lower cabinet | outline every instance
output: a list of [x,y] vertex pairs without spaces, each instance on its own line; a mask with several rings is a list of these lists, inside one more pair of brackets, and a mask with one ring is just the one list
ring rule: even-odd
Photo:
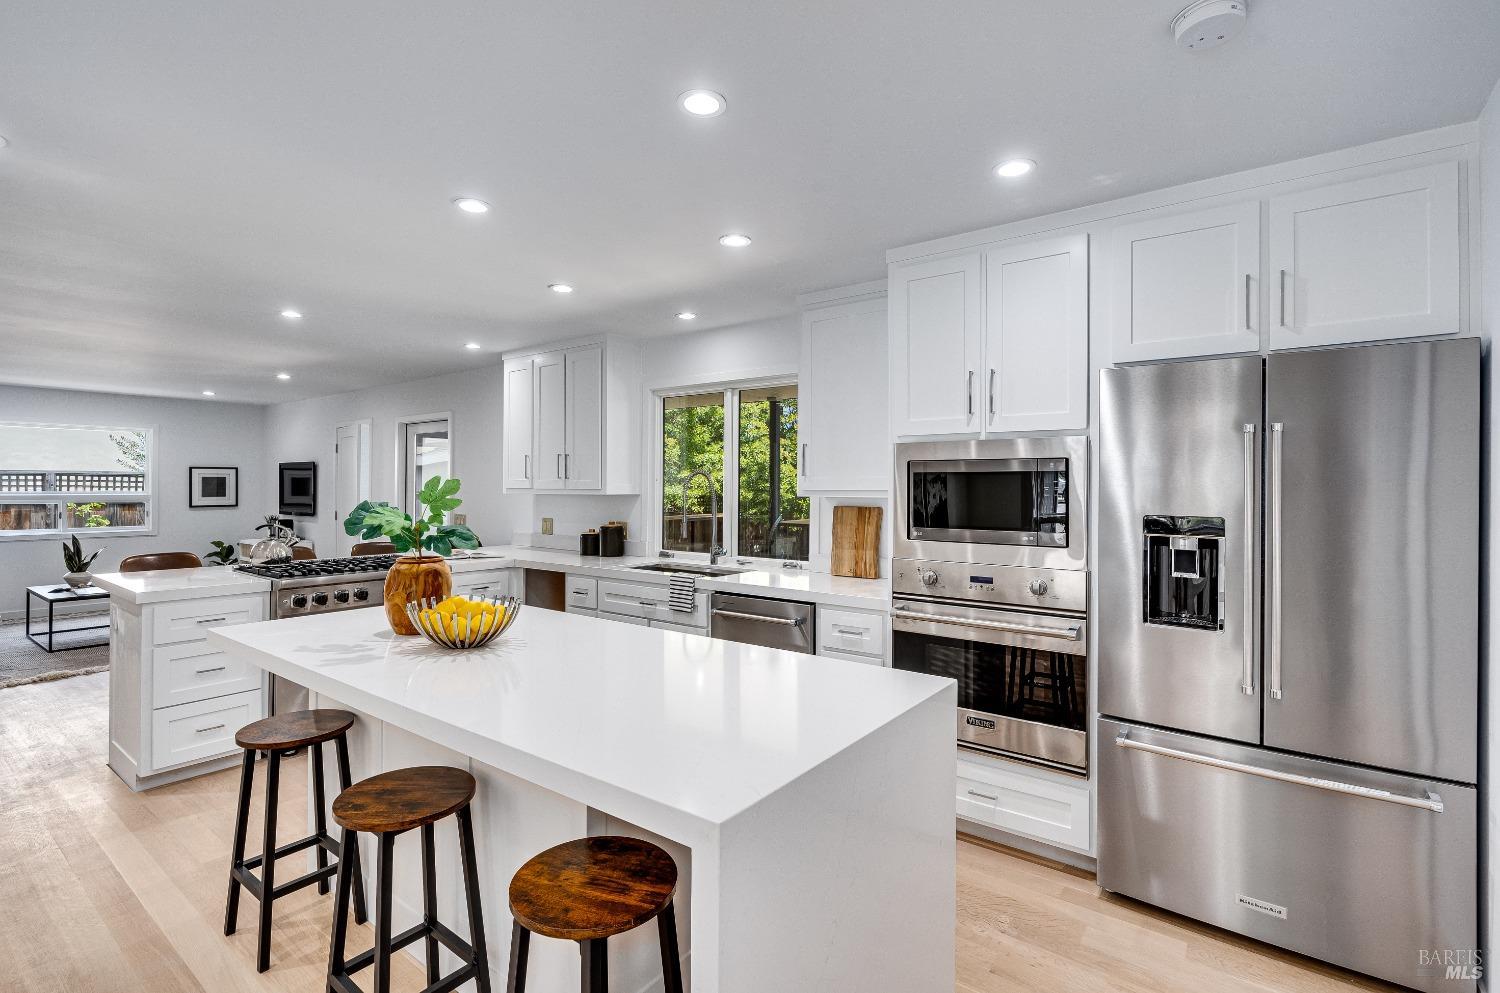
[[887,660],[887,640],[888,617],[884,612],[828,607],[821,607],[817,612],[817,633],[815,646],[816,654],[833,657],[850,658],[856,661],[885,665]]
[[959,817],[1049,844],[1085,853],[1091,852],[1091,791],[1086,782],[1064,782],[1061,776],[1047,776],[1039,770],[1034,774],[991,763],[969,760],[961,756],[957,764],[956,806]]
[[657,620],[650,621],[651,628],[682,633],[699,635],[707,637],[709,633],[709,628]]
[[493,598],[521,594],[519,569],[500,569],[471,572],[455,573],[452,578],[452,594],[474,597]]
[[152,766],[158,769],[211,758],[238,751],[233,738],[239,729],[263,716],[261,690],[257,688],[246,692],[155,710],[152,719]]

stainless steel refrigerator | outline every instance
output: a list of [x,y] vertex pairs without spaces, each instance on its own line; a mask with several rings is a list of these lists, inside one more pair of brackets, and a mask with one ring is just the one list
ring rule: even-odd
[[1320,350],[1109,370],[1102,374],[1098,550],[1099,592],[1098,878],[1101,886],[1227,929],[1420,990],[1472,989],[1477,932],[1480,346],[1471,338]]

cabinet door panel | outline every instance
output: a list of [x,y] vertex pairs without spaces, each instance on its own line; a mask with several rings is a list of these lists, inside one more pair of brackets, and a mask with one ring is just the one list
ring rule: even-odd
[[603,351],[600,345],[571,350],[566,353],[566,438],[563,471],[565,489],[597,490],[602,488],[603,453]]
[[532,359],[509,360],[505,365],[504,378],[505,423],[504,428],[505,448],[504,487],[508,489],[528,489],[532,487],[534,464],[534,400]]
[[986,431],[997,432],[1086,428],[1088,380],[1088,298],[1087,235],[1079,235],[993,248],[986,253],[986,372],[983,393]]
[[890,446],[886,427],[889,415],[887,379],[887,306],[884,300],[871,300],[812,311],[804,315],[801,373],[799,379],[799,492],[886,491],[890,485]]
[[894,434],[907,437],[978,432],[976,381],[982,357],[983,341],[982,256],[976,252],[947,259],[893,267],[890,278],[890,328],[893,342],[891,371]]
[[1271,199],[1270,272],[1274,278],[1271,348],[1293,348],[1458,332],[1461,326],[1458,163],[1448,162],[1391,175],[1373,177]]
[[533,476],[537,488],[563,489],[563,456],[566,450],[566,367],[564,354],[559,352],[540,356],[535,359],[536,373],[535,435],[536,441]]
[[1113,362],[1127,362],[1253,352],[1259,349],[1260,204],[1256,201],[1122,225],[1111,232]]

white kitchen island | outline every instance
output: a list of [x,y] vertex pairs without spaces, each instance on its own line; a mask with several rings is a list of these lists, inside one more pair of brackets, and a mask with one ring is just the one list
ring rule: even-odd
[[[361,716],[350,737],[355,779],[394,767],[442,763],[468,768],[480,783],[475,809],[486,930],[494,986],[503,989],[511,923],[506,900],[509,878],[522,862],[550,845],[587,834],[630,833],[662,842],[680,863],[678,922],[687,975],[695,993],[950,993],[954,984],[953,684],[950,680],[531,608],[498,642],[478,651],[454,652],[390,632],[381,611],[363,610],[214,629],[208,637],[231,655],[310,688],[315,706],[342,707]],[[654,928],[643,928],[610,943],[612,989],[626,993],[662,988]],[[536,993],[579,988],[578,946],[538,938],[532,942],[528,988]],[[466,935],[453,827],[439,830],[439,916]],[[420,866],[413,838],[397,842],[395,930],[418,919]],[[366,849],[367,880],[375,863]]]

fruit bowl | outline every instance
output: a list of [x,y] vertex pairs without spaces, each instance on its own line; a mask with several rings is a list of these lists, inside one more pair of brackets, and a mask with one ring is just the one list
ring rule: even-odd
[[445,599],[427,598],[407,603],[406,612],[412,623],[423,636],[433,643],[449,649],[471,649],[487,645],[509,629],[519,615],[522,604],[520,597],[476,598],[452,596]]

